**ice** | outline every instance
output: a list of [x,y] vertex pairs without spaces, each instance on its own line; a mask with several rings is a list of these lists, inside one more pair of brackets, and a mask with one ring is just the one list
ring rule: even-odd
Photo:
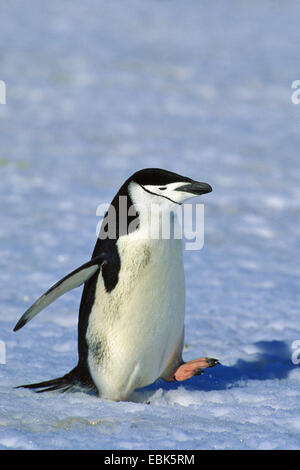
[[[299,78],[299,2],[223,2],[136,0],[50,2],[28,1],[26,7],[18,1],[3,4],[0,22],[0,80],[6,81],[6,105],[0,105],[1,140],[0,159],[0,262],[1,266],[0,341],[5,344],[5,364],[0,362],[0,449],[300,449],[300,366],[292,362],[293,342],[300,339],[299,314],[299,225],[300,189],[299,141],[300,107],[291,102],[291,83]],[[211,184],[214,191],[198,200],[205,204],[205,242],[202,251],[184,251],[187,291],[185,359],[203,356],[217,357],[222,364],[187,382],[170,384],[160,381],[134,393],[130,401],[117,403],[102,400],[91,394],[37,394],[14,386],[64,375],[77,363],[77,318],[81,289],[66,294],[17,333],[11,331],[22,313],[55,282],[90,258],[96,234],[98,204],[110,201],[121,184],[133,171],[150,166],[172,170]]]

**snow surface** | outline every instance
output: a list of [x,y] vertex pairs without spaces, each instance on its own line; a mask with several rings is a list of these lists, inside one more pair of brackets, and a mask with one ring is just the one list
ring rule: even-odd
[[[300,447],[300,366],[291,363],[292,342],[300,339],[299,309],[300,181],[299,148],[300,106],[291,103],[291,83],[299,78],[300,2],[180,0],[84,0],[42,2],[13,0],[2,4],[0,23],[0,79],[7,83],[7,105],[0,105],[1,138],[0,159],[1,236],[0,253],[1,272],[0,339],[6,346],[6,364],[0,364],[0,449],[295,449]],[[89,259],[95,241],[97,204],[109,202],[121,183],[135,170],[151,166],[163,167],[211,184],[215,191],[201,198],[205,205],[205,245],[201,251],[185,251],[187,294],[185,359],[203,356],[217,357],[223,364],[181,384],[157,383],[135,393],[131,402],[114,403],[86,394],[37,394],[13,386],[63,375],[75,365],[77,358],[77,314],[81,291],[77,288],[57,301],[16,334],[11,330],[25,309],[55,281]]]

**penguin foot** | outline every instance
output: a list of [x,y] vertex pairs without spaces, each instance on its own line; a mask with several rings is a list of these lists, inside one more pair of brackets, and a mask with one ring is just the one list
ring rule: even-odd
[[183,381],[192,378],[193,376],[200,375],[204,373],[204,369],[216,366],[220,362],[216,359],[211,358],[203,357],[205,358],[200,358],[181,364],[174,374],[174,380],[179,381]]

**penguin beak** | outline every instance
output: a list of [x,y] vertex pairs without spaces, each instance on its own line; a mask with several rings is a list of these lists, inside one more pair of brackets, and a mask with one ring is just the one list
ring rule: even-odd
[[212,188],[208,183],[193,181],[177,188],[175,189],[182,192],[185,192],[196,195],[200,195],[208,193],[212,191]]

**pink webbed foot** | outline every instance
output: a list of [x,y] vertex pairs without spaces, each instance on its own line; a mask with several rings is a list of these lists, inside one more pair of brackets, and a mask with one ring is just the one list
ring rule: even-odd
[[213,367],[220,363],[217,359],[203,357],[205,358],[200,358],[184,363],[178,367],[174,374],[174,380],[179,381],[183,381],[191,378],[196,375],[200,375],[205,371],[202,369]]

